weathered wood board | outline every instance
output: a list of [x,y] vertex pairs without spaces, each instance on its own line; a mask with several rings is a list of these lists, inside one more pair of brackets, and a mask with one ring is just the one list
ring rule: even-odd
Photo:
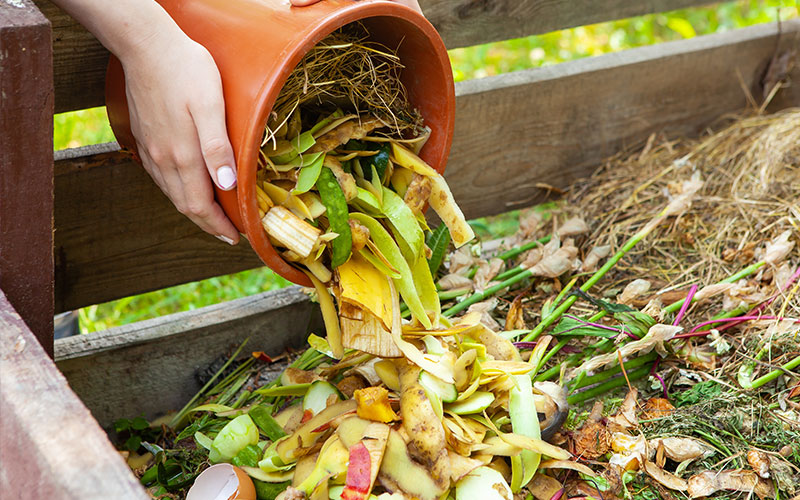
[[72,389],[91,410],[93,417],[107,429],[117,418],[142,416],[152,418],[171,410],[180,410],[201,387],[197,374],[206,369],[221,356],[230,355],[236,347],[249,338],[241,356],[249,356],[252,351],[262,351],[274,355],[304,346],[308,332],[323,332],[318,306],[310,302],[298,287],[291,287],[186,312],[85,335],[57,340],[55,344],[57,366],[69,381]]
[[[0,290],[0,416],[0,497],[11,499],[46,499],[50,500],[73,499],[97,500],[105,499],[143,500],[149,498],[86,407],[70,389],[65,378],[58,370]],[[101,376],[96,373],[86,372],[86,376]]]
[[[711,3],[711,0],[650,0],[646,2],[631,0],[420,0],[421,5],[427,17],[439,31],[448,47],[453,48],[537,34],[577,26],[667,10]],[[56,84],[56,112],[61,112],[103,105],[103,89],[108,53],[95,38],[73,19],[48,0],[34,0],[40,9],[50,20],[53,26],[54,67]]]
[[53,323],[52,219],[53,201],[53,142],[52,129],[53,95],[50,30],[48,20],[27,0],[18,5],[0,2],[0,285],[50,355],[52,355]]
[[[663,131],[673,135],[696,135],[720,116],[747,106],[739,78],[756,93],[764,71],[775,51],[797,46],[800,20],[783,23],[783,35],[778,39],[776,25],[764,25],[711,36],[670,43],[457,84],[456,134],[446,174],[456,198],[469,218],[488,215],[541,202],[548,193],[541,184],[564,188],[589,173],[608,156],[643,142],[653,132]],[[110,148],[61,151],[56,162],[55,244],[56,248],[56,309],[68,309],[256,266],[260,261],[245,247],[231,248],[206,235],[177,213],[138,165]],[[800,104],[800,86],[796,85],[780,90],[773,103],[775,109]],[[800,64],[795,65],[791,77],[800,82]]]

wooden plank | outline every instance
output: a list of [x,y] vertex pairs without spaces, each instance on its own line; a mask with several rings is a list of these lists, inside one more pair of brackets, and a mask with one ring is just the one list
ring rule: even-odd
[[149,498],[85,406],[70,389],[67,382],[0,290],[0,415],[0,488],[3,498],[26,499],[102,499],[109,498],[131,500]]
[[714,0],[653,0],[645,1],[613,0],[426,0],[420,0],[424,13],[441,34],[449,49],[535,35],[580,26],[664,11],[709,4]]
[[[563,189],[590,173],[608,156],[643,143],[653,132],[663,132],[670,136],[697,136],[707,126],[725,114],[745,108],[747,104],[741,81],[757,96],[761,95],[760,82],[771,59],[775,54],[796,49],[800,35],[800,19],[782,24],[783,34],[779,39],[777,24],[761,25],[721,34],[639,48],[563,64],[464,82],[457,87],[456,129],[447,174],[452,183],[454,196],[468,217],[485,216],[531,205],[546,200],[548,191],[536,185],[541,183]],[[800,105],[800,87],[794,84],[780,91],[771,110]],[[800,81],[800,64],[795,64],[791,74],[791,81]]]
[[104,82],[109,53],[91,33],[60,8],[48,0],[33,0],[41,11],[50,21],[52,25],[53,57],[53,67],[55,86],[55,112],[58,113],[104,105]]
[[52,128],[53,92],[50,29],[48,21],[30,1],[0,3],[0,108],[0,285],[47,352],[52,356],[53,328],[52,214],[53,204],[53,147]]
[[[448,48],[454,48],[544,33],[567,28],[650,13],[712,3],[713,0],[650,0],[645,2],[633,0],[421,0],[420,2],[427,17],[440,32]],[[103,105],[103,84],[108,53],[94,37],[68,15],[48,0],[34,0],[53,25],[53,43],[56,90],[56,112],[61,112]]]
[[196,377],[222,355],[229,354],[248,337],[249,341],[242,353],[244,358],[257,349],[273,355],[304,346],[309,331],[322,332],[322,324],[318,306],[311,303],[298,287],[290,287],[200,309],[171,315],[104,331],[56,341],[56,363],[72,388],[90,409],[95,419],[104,427],[109,428],[115,419],[142,415],[151,418],[170,410],[179,410],[202,386]]
[[133,294],[263,265],[244,239],[238,246],[232,247],[200,231],[175,209],[171,203],[152,182],[142,167],[117,152],[116,143],[57,152],[55,164],[55,180],[56,198],[54,213],[57,230],[55,234],[55,261],[57,289],[55,295],[56,309],[60,312]]
[[[770,25],[619,53],[459,84],[454,145],[446,174],[455,196],[468,218],[489,215],[543,201],[547,192],[538,183],[564,188],[591,171],[608,156],[644,141],[651,133],[662,130],[672,135],[695,135],[720,116],[746,106],[737,74],[760,95],[756,87],[776,48],[776,26]],[[103,152],[78,162],[63,159],[56,162],[56,191],[57,305],[63,310],[225,272],[234,272],[259,263],[243,249],[232,249],[203,234],[175,211],[139,167],[117,153]],[[800,103],[800,86],[795,85],[781,90],[773,103],[776,109]],[[779,49],[791,47],[800,31],[800,21],[785,23]],[[800,64],[795,65],[792,76],[800,82]]]

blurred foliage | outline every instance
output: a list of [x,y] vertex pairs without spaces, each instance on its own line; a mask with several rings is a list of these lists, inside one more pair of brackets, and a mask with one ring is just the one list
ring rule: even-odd
[[[670,41],[729,30],[756,24],[799,17],[800,10],[795,0],[748,0],[724,3],[708,7],[687,9],[586,26],[535,36],[459,49],[449,51],[456,81],[489,76],[558,63],[666,41]],[[258,269],[182,285],[85,308],[79,312],[82,331],[96,331],[161,315],[193,309],[285,286],[290,283],[266,269]],[[104,108],[94,108],[81,111],[56,115],[54,119],[54,148],[61,149],[114,140]],[[483,238],[497,237],[512,231],[518,221],[515,213],[470,222]]]
[[82,332],[97,331],[154,317],[198,308],[288,286],[290,283],[267,268],[261,268],[185,284],[88,307],[79,310],[79,318]]
[[756,24],[796,18],[800,10],[796,0],[748,0],[736,2],[730,2],[704,8],[692,8],[591,25],[540,35],[452,50],[450,56],[456,81],[489,76],[619,51],[625,49],[726,31]]

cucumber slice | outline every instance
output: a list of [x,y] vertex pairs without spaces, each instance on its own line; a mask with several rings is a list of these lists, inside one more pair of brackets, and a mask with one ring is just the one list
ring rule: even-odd
[[486,466],[482,466],[475,469],[456,483],[455,490],[455,494],[456,500],[512,500],[513,496],[510,488],[501,473]]
[[427,353],[437,355],[442,355],[446,352],[441,343],[438,339],[431,335],[425,335],[422,339],[425,345]]
[[462,401],[451,404],[445,409],[456,414],[470,414],[482,412],[484,410],[494,401],[495,397],[491,392],[477,391],[468,398]]
[[345,399],[341,392],[333,385],[325,381],[318,380],[312,383],[303,400],[303,410],[310,410],[314,416],[326,408],[328,399],[332,395],[336,395],[339,400]]
[[214,462],[229,461],[239,453],[243,449],[251,444],[257,444],[259,440],[259,434],[258,429],[252,419],[247,415],[241,415],[227,423],[220,431],[214,439],[212,443],[209,458]]
[[419,374],[419,382],[427,391],[435,393],[443,403],[451,403],[457,400],[458,394],[455,384],[445,382],[431,374],[423,370]]
[[[512,376],[516,383],[509,392],[509,413],[513,431],[518,434],[540,440],[540,427],[533,394],[531,380],[528,374]],[[532,479],[539,465],[541,458],[541,454],[528,450],[522,450],[518,456],[511,457],[512,467],[512,477],[511,488],[516,493]]]

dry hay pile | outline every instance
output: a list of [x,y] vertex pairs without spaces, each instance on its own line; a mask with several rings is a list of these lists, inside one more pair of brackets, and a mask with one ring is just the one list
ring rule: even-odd
[[[746,491],[773,498],[776,490],[791,497],[800,493],[800,368],[800,197],[800,108],[773,113],[728,117],[704,137],[694,140],[668,140],[658,135],[651,136],[642,150],[612,157],[589,178],[577,183],[552,211],[533,209],[520,213],[520,230],[503,240],[494,255],[551,234],[560,236],[558,244],[551,242],[505,263],[462,250],[451,255],[444,288],[468,287],[479,291],[492,287],[494,275],[521,263],[538,270],[534,277],[470,308],[484,312],[485,321],[506,329],[535,329],[573,276],[578,286],[639,231],[654,228],[569,309],[568,314],[603,327],[625,327],[625,317],[601,309],[622,305],[647,313],[661,323],[683,327],[638,353],[639,360],[653,347],[662,355],[656,364],[638,365],[620,341],[633,342],[619,334],[612,349],[600,352],[592,336],[560,337],[563,325],[556,323],[542,332],[566,343],[544,366],[574,391],[594,388],[616,375],[618,387],[632,387],[639,378],[640,394],[634,389],[615,417],[608,417],[608,389],[575,401],[596,400],[592,414],[573,413],[559,444],[605,468],[606,498],[624,495],[620,465],[640,446],[648,447],[656,465],[635,481],[669,499],[675,489],[695,497],[715,494],[720,498]],[[710,447],[676,469],[677,461],[653,438],[684,437],[681,445]],[[572,261],[568,272],[555,271],[549,276],[543,262],[561,251]],[[598,494],[597,487],[578,482],[568,494]],[[696,300],[683,312],[666,306],[691,296]],[[638,421],[636,426],[619,426],[621,414]],[[735,321],[704,325],[723,314]],[[615,356],[625,367],[608,370]],[[668,217],[658,217],[668,205],[674,208]],[[628,441],[617,443],[620,431]]]

